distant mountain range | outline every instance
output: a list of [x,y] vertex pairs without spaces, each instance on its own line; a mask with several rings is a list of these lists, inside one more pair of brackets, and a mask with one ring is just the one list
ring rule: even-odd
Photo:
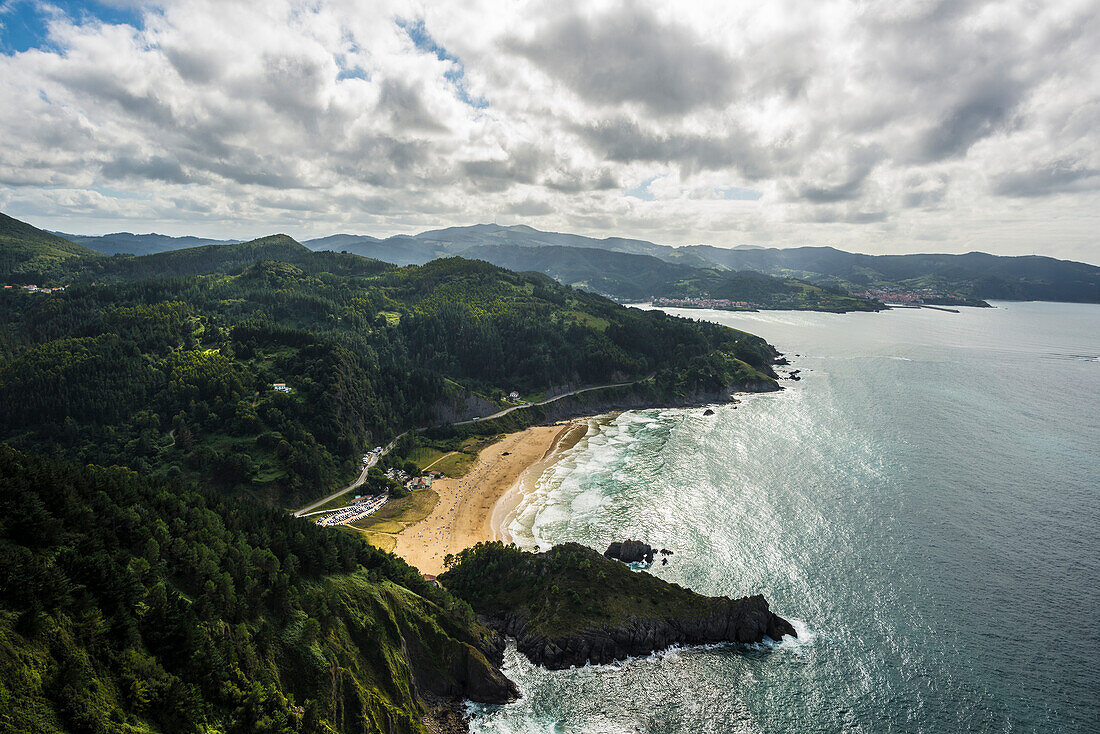
[[[671,247],[640,240],[620,238],[597,239],[578,235],[542,232],[526,226],[504,226],[489,224],[429,231],[414,236],[402,235],[383,239],[345,234],[303,242],[312,249],[334,249],[405,264],[421,263],[447,254],[481,258],[505,267],[538,270],[565,282],[589,287],[619,298],[635,298],[634,291],[621,283],[622,278],[637,278],[643,291],[652,283],[645,274],[657,268],[651,261],[588,257],[589,266],[564,248],[576,248],[647,257],[711,272],[750,271],[887,299],[923,293],[925,302],[978,304],[985,299],[1100,302],[1100,266],[1040,256],[997,256],[984,253],[946,254],[874,255],[852,253],[828,247],[766,248],[747,246],[723,248],[706,245]],[[672,293],[653,291],[648,296],[663,297]],[[554,254],[529,251],[549,247]],[[610,274],[608,268],[612,261],[619,267]]]
[[51,233],[77,244],[83,245],[106,255],[123,254],[143,255],[214,244],[236,244],[242,240],[220,240],[188,236],[176,237],[154,233],[138,234],[122,232],[96,236],[77,235],[58,232]]
[[[977,253],[959,254],[866,255],[825,247],[768,248],[746,245],[730,248],[701,245],[671,247],[633,238],[592,238],[574,234],[546,232],[523,225],[480,224],[384,238],[342,233],[302,242],[310,250],[345,252],[399,265],[422,264],[441,257],[457,256],[483,260],[512,270],[541,272],[563,283],[625,301],[680,299],[711,302],[726,301],[766,308],[796,308],[837,311],[878,309],[881,302],[921,300],[925,303],[984,305],[986,299],[1100,302],[1100,266],[1039,256],[1008,257]],[[149,254],[203,246],[234,244],[239,241],[146,234],[118,233],[100,236],[60,235],[34,230],[53,243],[55,258],[79,246],[104,254]]]

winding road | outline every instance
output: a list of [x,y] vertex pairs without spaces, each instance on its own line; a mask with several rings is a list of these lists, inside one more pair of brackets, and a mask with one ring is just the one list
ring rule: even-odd
[[358,478],[345,488],[341,489],[298,510],[293,513],[295,517],[300,517],[314,509],[364,484],[368,475],[369,469],[375,465],[381,457],[388,453],[408,431],[405,431],[393,439],[390,443],[385,446],[380,454],[370,454]]
[[490,420],[501,417],[519,409],[545,405],[561,399],[592,391],[633,385],[653,379],[655,372],[639,380],[583,388],[564,393],[549,399],[534,403],[524,403],[512,406],[490,415],[454,423],[453,425],[461,425]]
[[[638,380],[604,385],[592,386],[570,391],[536,403],[524,403],[512,406],[492,414],[454,423],[453,425],[464,425],[498,418],[520,409],[545,405],[569,397],[592,391],[633,385],[653,379],[656,373],[652,373],[646,377]],[[359,477],[350,485],[293,512],[294,517],[300,517],[336,498],[361,486],[366,480],[370,468],[374,466],[380,458],[390,452],[399,440],[410,431],[405,431],[397,436],[383,448],[381,454],[371,454]],[[412,430],[421,431],[427,429],[424,427]]]

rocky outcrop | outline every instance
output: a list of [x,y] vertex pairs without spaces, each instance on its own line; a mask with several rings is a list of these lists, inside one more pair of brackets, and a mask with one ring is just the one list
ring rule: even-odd
[[627,563],[652,563],[656,550],[644,542],[629,539],[621,542],[617,541],[611,543],[603,555],[608,558],[612,558]]
[[432,423],[451,423],[469,420],[475,417],[490,414],[499,410],[499,406],[472,392],[464,390],[452,395],[445,401],[438,403],[432,407]]
[[[460,561],[439,578],[453,594],[470,603],[484,625],[516,639],[518,649],[536,663],[551,669],[609,662],[631,656],[645,655],[677,644],[757,643],[769,638],[779,641],[785,634],[797,636],[792,624],[771,612],[763,595],[736,599],[704,596],[645,571],[637,571],[595,550],[576,543],[563,543],[543,552],[525,552],[512,545],[494,542],[479,544],[463,552]],[[654,558],[654,550],[643,542],[613,543],[607,552],[618,557],[645,560]]]
[[401,650],[411,670],[417,693],[427,701],[460,700],[466,699],[489,704],[502,704],[516,700],[519,696],[518,687],[501,672],[505,642],[497,633],[474,626],[464,627],[444,618],[437,622],[438,629],[431,626],[425,618],[407,607],[390,607],[401,634]]
[[798,636],[793,626],[786,620],[772,613],[764,597],[759,595],[736,600],[721,598],[702,615],[677,618],[643,618],[615,627],[594,626],[588,629],[559,636],[548,636],[532,630],[521,615],[510,615],[502,618],[485,620],[491,627],[516,638],[518,650],[534,662],[550,669],[563,669],[588,663],[603,664],[633,656],[642,656],[678,644],[695,645],[725,642],[747,644],[758,643],[768,638],[778,641],[785,635]]

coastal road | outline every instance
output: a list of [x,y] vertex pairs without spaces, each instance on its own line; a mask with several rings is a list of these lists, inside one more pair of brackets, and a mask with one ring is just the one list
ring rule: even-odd
[[370,468],[376,465],[381,456],[385,456],[408,431],[400,434],[384,447],[381,454],[371,454],[357,479],[348,486],[294,512],[294,517],[300,517],[314,509],[360,486],[365,482]]
[[[569,397],[592,391],[633,385],[653,379],[656,373],[652,373],[648,376],[639,380],[611,384],[594,386],[582,388],[558,395],[552,398],[535,403],[528,403],[512,406],[490,415],[454,423],[453,425],[462,425],[495,419],[520,409],[545,405]],[[376,464],[379,459],[393,449],[397,442],[410,431],[405,431],[397,436],[388,444],[384,448],[380,455],[371,454],[359,477],[351,484],[294,512],[294,517],[300,517],[320,506],[360,486],[365,482],[369,469]],[[420,428],[415,430],[420,431],[426,429]]]
[[369,469],[377,463],[377,457],[372,455],[368,462],[363,468],[361,473],[356,480],[346,487],[305,507],[298,510],[293,513],[295,517],[301,517],[312,510],[356,488],[362,485],[366,480]]
[[634,385],[654,378],[655,372],[639,380],[603,385],[594,386],[582,388],[558,395],[552,398],[534,403],[526,403],[512,406],[490,415],[454,423],[453,425],[461,425],[490,420],[501,417],[519,409],[545,405],[565,398],[592,391]]

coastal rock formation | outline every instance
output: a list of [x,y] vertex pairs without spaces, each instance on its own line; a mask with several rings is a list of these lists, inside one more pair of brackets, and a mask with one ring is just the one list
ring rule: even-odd
[[703,415],[706,416],[711,416],[715,414],[715,410],[708,408],[704,411]]
[[628,564],[638,562],[652,563],[655,555],[655,549],[643,542],[629,539],[622,542],[612,542],[604,553],[604,557],[615,559]]
[[429,700],[466,699],[489,704],[505,704],[520,698],[518,687],[499,670],[503,663],[504,640],[496,634],[480,639],[467,639],[464,644],[441,646],[437,643],[430,646],[422,644],[422,634],[404,634],[405,650],[417,689],[421,696]]
[[758,643],[767,638],[778,641],[785,635],[798,636],[793,626],[786,620],[772,613],[764,596],[758,595],[736,600],[720,597],[697,616],[634,619],[617,626],[595,625],[585,629],[558,635],[547,634],[520,613],[486,620],[489,625],[516,639],[517,649],[534,662],[552,670],[563,669],[588,663],[603,664],[633,656],[641,656],[679,644],[696,645],[726,642],[746,644]]
[[484,624],[516,639],[518,649],[536,663],[555,670],[588,663],[601,664],[628,657],[648,654],[675,644],[751,643],[797,635],[791,624],[773,613],[762,595],[737,599],[703,596],[645,572],[634,572],[624,565],[576,543],[561,544],[543,553],[530,553],[497,542],[480,544],[461,553],[453,566],[440,579],[449,590],[472,605]]

